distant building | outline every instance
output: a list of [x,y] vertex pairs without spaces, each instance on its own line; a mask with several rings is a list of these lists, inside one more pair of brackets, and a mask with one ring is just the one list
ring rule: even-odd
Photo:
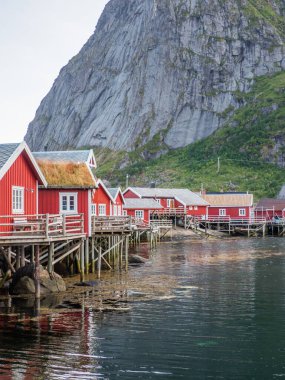
[[208,213],[209,217],[217,216],[221,218],[226,218],[245,219],[249,218],[252,214],[253,210],[253,195],[247,193],[225,192],[220,193],[209,193],[201,195],[210,205],[208,209]]
[[277,197],[277,199],[285,199],[285,186],[284,184],[281,188],[281,189]]
[[285,217],[285,198],[283,199],[275,199],[265,198],[260,200],[257,204],[255,209],[255,213],[256,217],[262,217],[268,219],[266,220],[271,220],[276,217],[281,218]]

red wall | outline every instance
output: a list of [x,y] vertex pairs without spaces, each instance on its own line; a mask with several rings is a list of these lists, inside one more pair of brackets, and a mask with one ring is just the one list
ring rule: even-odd
[[139,196],[131,191],[132,190],[128,190],[125,194],[124,192],[124,198],[139,198]]
[[[37,214],[37,180],[33,170],[30,166],[29,161],[25,158],[24,151],[15,161],[12,165],[8,171],[0,181],[0,215],[12,215],[12,186],[19,186],[24,187],[24,215],[32,215]],[[0,224],[5,221],[0,217]],[[10,223],[13,220],[9,220]],[[4,229],[0,227],[2,231]]]
[[[221,207],[215,207],[209,206],[208,211],[208,215],[211,216],[219,216],[219,209],[226,209],[226,216],[230,216],[232,218],[241,219],[250,217],[250,207]],[[246,215],[244,216],[239,216],[239,208],[247,210],[246,211]]]
[[60,214],[60,193],[77,193],[77,213],[79,214],[84,213],[84,232],[88,235],[88,222],[89,212],[91,212],[88,207],[88,189],[39,189],[39,214]]
[[[137,210],[142,210],[144,211],[144,218],[143,220],[147,222],[149,222],[150,218],[149,217],[149,209],[144,210],[138,208]],[[136,210],[132,209],[124,209],[127,213],[127,215],[132,217],[135,218],[135,212]]]
[[283,210],[274,210],[274,213],[272,209],[270,210],[261,210],[255,211],[255,216],[258,218],[266,218],[266,220],[270,220],[274,217],[272,216],[277,216],[281,218],[285,217],[282,211]]
[[109,196],[105,191],[103,187],[99,184],[99,186],[95,191],[92,201],[93,204],[96,204],[96,215],[98,215],[98,205],[101,204],[105,204],[106,206],[106,214],[107,216],[111,215],[111,209],[110,202],[112,205],[112,202]]
[[[189,207],[188,205],[186,209],[187,211],[187,215],[197,216],[201,216],[205,215],[206,216],[207,214],[207,210],[208,206],[192,206],[192,210],[189,209]],[[195,207],[197,207],[197,210],[195,210]]]

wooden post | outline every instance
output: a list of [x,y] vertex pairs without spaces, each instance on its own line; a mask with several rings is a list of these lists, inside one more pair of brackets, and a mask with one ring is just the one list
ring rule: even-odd
[[35,260],[35,248],[33,244],[31,247],[31,252],[30,263],[33,263]]
[[94,241],[94,236],[92,236],[91,241],[91,272],[94,273],[95,273],[95,257],[94,250],[95,252]]
[[85,273],[88,274],[89,272],[89,238],[87,237],[85,241]]
[[84,280],[84,239],[81,240],[80,253],[80,281],[83,282]]
[[48,238],[49,234],[49,214],[46,214],[46,218],[45,227],[46,238]]
[[20,268],[21,267],[20,252],[20,247],[19,247],[17,248],[16,249],[16,270]]
[[21,267],[24,267],[25,265],[25,247],[23,246],[20,247],[21,253],[21,257],[20,259],[21,263]]
[[125,268],[127,272],[128,269],[128,254],[129,238],[130,237],[126,236],[125,241]]
[[40,252],[39,245],[36,245],[35,250],[35,268],[34,273],[35,291],[35,298],[38,299],[40,298]]
[[120,249],[119,264],[120,271],[122,269],[123,253],[123,238],[122,240],[119,247]]
[[53,269],[54,252],[54,244],[53,242],[51,243],[50,244],[48,248],[48,272],[51,273],[52,273]]
[[63,236],[67,235],[66,234],[66,216],[67,215],[63,214],[62,222],[63,224],[62,226]]
[[101,275],[101,258],[102,252],[102,248],[100,245],[98,255],[98,269],[97,267],[98,273],[98,279],[100,279]]

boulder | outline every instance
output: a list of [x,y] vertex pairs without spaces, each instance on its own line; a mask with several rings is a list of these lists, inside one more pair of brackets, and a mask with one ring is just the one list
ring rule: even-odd
[[[33,274],[34,274],[34,265],[30,264],[25,267],[21,268],[15,272],[10,289],[10,293],[19,295],[24,294],[35,294],[35,286]],[[42,267],[40,267],[40,272],[39,276],[40,280],[40,289],[41,295],[48,295],[46,294],[61,292],[66,290],[66,286],[64,281],[61,276],[54,272],[50,274]]]
[[138,255],[130,255],[129,258],[129,263],[136,264],[140,264],[148,262],[146,261],[148,260]]

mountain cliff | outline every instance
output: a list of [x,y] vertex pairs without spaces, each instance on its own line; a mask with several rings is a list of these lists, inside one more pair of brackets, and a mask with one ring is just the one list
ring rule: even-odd
[[153,140],[159,147],[157,155],[167,150],[185,146],[210,135],[216,130],[227,123],[235,111],[244,105],[244,94],[252,88],[255,78],[285,70],[285,23],[284,18],[285,0],[111,0],[106,6],[94,33],[76,56],[61,70],[50,91],[40,104],[34,119],[30,124],[25,138],[33,150],[47,149],[52,150],[90,146],[132,151]]

